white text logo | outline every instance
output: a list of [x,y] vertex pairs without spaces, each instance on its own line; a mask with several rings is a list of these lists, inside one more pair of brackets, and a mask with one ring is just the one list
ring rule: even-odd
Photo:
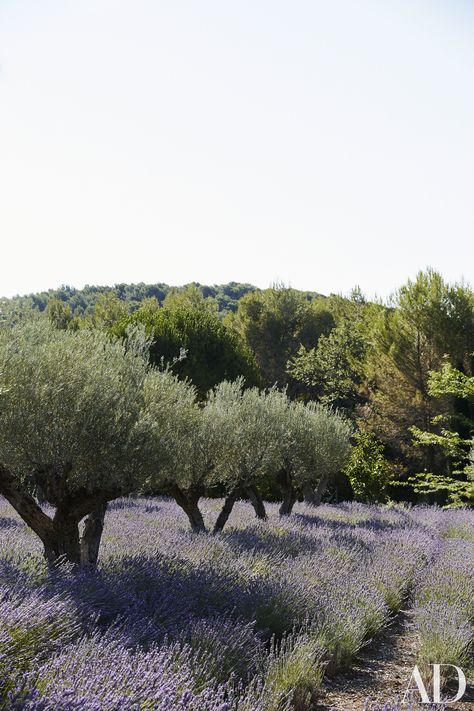
[[[403,698],[403,703],[406,703],[407,695],[411,701],[413,692],[417,691],[421,697],[421,702],[425,704],[436,703],[441,703],[448,704],[457,702],[462,698],[466,690],[466,678],[463,670],[454,665],[448,664],[432,664],[433,670],[432,682],[433,696],[430,700],[426,687],[419,670],[418,666],[414,667],[407,690]],[[458,692],[454,698],[448,699],[442,699],[441,694],[441,667],[448,667],[456,670],[458,682]]]

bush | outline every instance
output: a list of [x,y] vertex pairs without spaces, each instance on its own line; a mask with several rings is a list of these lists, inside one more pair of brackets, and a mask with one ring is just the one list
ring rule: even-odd
[[368,433],[356,433],[355,438],[355,444],[352,450],[349,462],[345,469],[345,473],[349,479],[356,499],[361,502],[370,503],[382,502],[386,500],[385,490],[392,477],[392,467],[385,457],[383,445],[372,435]]

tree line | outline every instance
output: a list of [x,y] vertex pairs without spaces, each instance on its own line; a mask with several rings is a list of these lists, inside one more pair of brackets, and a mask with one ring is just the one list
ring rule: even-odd
[[246,387],[243,378],[218,383],[203,401],[193,384],[172,373],[170,366],[157,367],[149,363],[150,342],[141,328],[131,327],[125,339],[112,338],[104,331],[89,329],[74,331],[53,328],[43,320],[0,331],[0,491],[42,542],[47,560],[53,565],[62,556],[75,565],[96,565],[107,503],[130,493],[168,493],[187,515],[192,531],[205,532],[206,528],[198,500],[217,487],[225,500],[213,528],[216,533],[224,528],[236,500],[242,496],[249,498],[259,519],[267,518],[262,494],[268,485],[278,486],[282,494],[281,515],[290,515],[297,495],[307,492],[315,504],[319,502],[332,475],[343,467],[349,453],[350,426],[344,418],[322,405],[292,401],[284,390]]
[[[86,466],[86,443],[79,458],[85,478],[116,480],[114,458],[120,459],[118,482],[126,475],[130,484],[113,487],[107,495],[134,491],[170,493],[184,510],[195,530],[204,528],[198,502],[202,495],[224,495],[223,522],[238,496],[248,496],[260,517],[264,513],[263,498],[283,500],[282,514],[290,511],[296,497],[318,502],[323,493],[331,498],[355,498],[366,501],[402,500],[436,502],[442,504],[471,504],[474,500],[472,441],[474,425],[473,367],[474,359],[474,293],[467,284],[447,284],[437,272],[429,269],[403,285],[387,303],[368,301],[358,288],[347,297],[302,292],[280,285],[264,290],[233,286],[238,297],[232,310],[222,309],[214,294],[196,284],[145,297],[138,302],[122,297],[127,292],[118,288],[94,295],[94,305],[79,314],[66,299],[50,295],[44,308],[3,309],[2,345],[10,355],[16,338],[26,339],[18,354],[38,349],[30,364],[19,360],[15,373],[29,373],[19,391],[5,383],[8,359],[0,367],[1,408],[30,382],[38,386],[39,363],[61,347],[83,369],[73,382],[81,383],[89,366],[98,379],[103,366],[109,374],[97,387],[87,420],[91,429],[66,419],[80,408],[82,392],[75,392],[66,372],[51,364],[40,389],[27,396],[40,408],[33,417],[37,430],[21,425],[31,405],[11,405],[13,412],[24,412],[10,429],[3,423],[0,463],[7,472],[34,487],[55,507],[62,474],[54,487],[43,470],[53,471],[52,433],[63,443],[73,441],[73,432],[92,437],[92,423],[102,421],[99,412],[108,412],[113,422],[132,418],[134,438],[141,432],[142,442],[114,432],[109,437],[98,434],[98,441],[113,448],[114,437],[120,437],[109,467],[95,469],[92,458]],[[143,380],[132,389],[137,400],[123,401],[116,392],[117,414],[111,415],[107,397],[103,403],[100,393],[108,378],[112,384],[128,362],[140,365]],[[38,430],[43,433],[42,456],[18,467],[8,453],[21,432],[33,444]],[[71,409],[44,409],[52,373],[63,373],[64,385],[56,384],[59,399],[67,392]],[[86,532],[101,526],[102,493],[97,507],[88,513]],[[294,444],[285,455],[283,430]],[[77,465],[63,459],[60,466],[75,472]],[[69,435],[62,433],[60,422],[68,423]]]
[[[88,285],[81,289],[65,285],[60,288],[11,298],[0,298],[0,311],[11,317],[19,317],[26,312],[31,311],[42,313],[47,309],[50,302],[57,301],[63,305],[71,318],[80,318],[89,316],[94,312],[95,306],[105,298],[115,298],[126,305],[126,311],[136,310],[146,299],[156,299],[161,305],[169,294],[196,289],[209,303],[213,303],[219,312],[224,315],[237,309],[238,301],[247,294],[257,289],[254,285],[242,283],[230,282],[226,284],[209,286],[196,283],[189,284],[182,287],[173,287],[164,283],[148,284],[142,283],[134,284],[120,283],[113,286],[100,286]],[[305,292],[308,299],[316,298],[318,294],[311,292]]]

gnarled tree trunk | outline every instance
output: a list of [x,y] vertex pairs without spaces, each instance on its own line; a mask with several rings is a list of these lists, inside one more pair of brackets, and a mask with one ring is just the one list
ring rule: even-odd
[[217,518],[213,531],[215,533],[222,531],[232,511],[233,507],[239,496],[240,491],[238,488],[228,494],[224,501],[223,507]]
[[282,470],[278,476],[278,483],[283,494],[283,500],[279,510],[280,517],[290,515],[297,498],[295,490],[290,476],[286,470]]
[[176,485],[170,486],[170,491],[176,502],[183,510],[187,516],[192,529],[195,532],[205,532],[206,528],[202,514],[198,506],[198,502],[202,492],[198,489],[183,490]]
[[323,473],[321,477],[315,490],[308,484],[303,487],[304,498],[306,502],[314,506],[318,506],[321,504],[322,498],[327,488],[329,481],[329,474]]
[[70,511],[67,508],[59,506],[56,511],[53,520],[53,535],[49,541],[45,544],[45,556],[50,565],[59,559],[64,557],[67,561],[79,566],[81,563],[80,544],[79,529],[79,521],[75,515],[71,515]]
[[255,511],[256,517],[261,520],[266,520],[267,516],[263,500],[258,490],[255,486],[251,485],[244,488]]
[[24,490],[15,476],[7,469],[0,465],[0,492],[7,500],[25,522],[36,534],[40,539],[45,547],[49,545],[54,536],[53,520],[46,514],[42,510],[33,497]]
[[80,548],[81,566],[96,567],[97,563],[101,539],[104,526],[105,515],[107,508],[107,504],[105,503],[89,514],[85,520],[82,535],[80,539]]
[[[53,519],[53,538],[45,548],[45,556],[50,563],[63,556],[75,566],[82,566],[95,567],[97,562],[105,515],[108,502],[116,497],[109,493],[94,494],[82,492],[76,496],[68,498],[59,502]],[[82,538],[79,529],[79,523],[86,516]]]
[[329,481],[329,474],[324,473],[321,477],[315,492],[314,501],[314,505],[317,506],[321,505],[322,498],[327,488]]
[[105,512],[106,502],[120,495],[119,491],[100,492],[95,494],[83,491],[73,496],[62,498],[56,502],[56,511],[53,518],[44,513],[33,497],[25,490],[16,476],[0,464],[0,492],[9,502],[25,522],[42,541],[44,548],[44,555],[49,564],[53,565],[60,559],[64,559],[76,566],[80,566],[83,560],[79,530],[79,523],[86,515],[96,521],[86,522],[87,535],[84,543],[90,545],[89,565],[95,565],[99,548],[101,530],[100,519],[96,517],[96,512],[103,507]]
[[304,500],[307,504],[315,506],[316,504],[316,499],[315,492],[313,488],[310,484],[306,484],[303,486],[303,490]]

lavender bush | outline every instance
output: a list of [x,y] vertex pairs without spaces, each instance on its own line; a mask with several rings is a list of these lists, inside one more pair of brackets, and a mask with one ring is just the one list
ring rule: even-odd
[[[436,640],[436,654],[446,654],[440,661],[466,660],[472,640],[474,540],[474,513],[424,508],[383,508],[358,504],[312,507],[296,503],[293,517],[280,518],[277,504],[268,504],[268,521],[257,521],[249,504],[237,502],[227,529],[218,535],[190,532],[183,513],[171,499],[121,499],[111,505],[106,521],[99,569],[78,571],[64,565],[52,570],[45,565],[40,544],[7,504],[0,501],[0,706],[5,709],[63,709],[144,709],[204,711],[306,711],[314,706],[326,674],[331,675],[350,662],[361,646],[385,627],[413,593],[414,615],[423,660]],[[202,512],[211,530],[222,504],[217,500],[203,499]],[[427,625],[435,614],[436,627]]]
[[437,523],[440,536],[429,569],[417,582],[415,590],[415,600],[413,616],[418,636],[418,655],[420,663],[428,664],[437,663],[453,664],[465,668],[472,667],[472,651],[474,643],[474,531],[472,512],[459,510],[443,512],[443,518]]

